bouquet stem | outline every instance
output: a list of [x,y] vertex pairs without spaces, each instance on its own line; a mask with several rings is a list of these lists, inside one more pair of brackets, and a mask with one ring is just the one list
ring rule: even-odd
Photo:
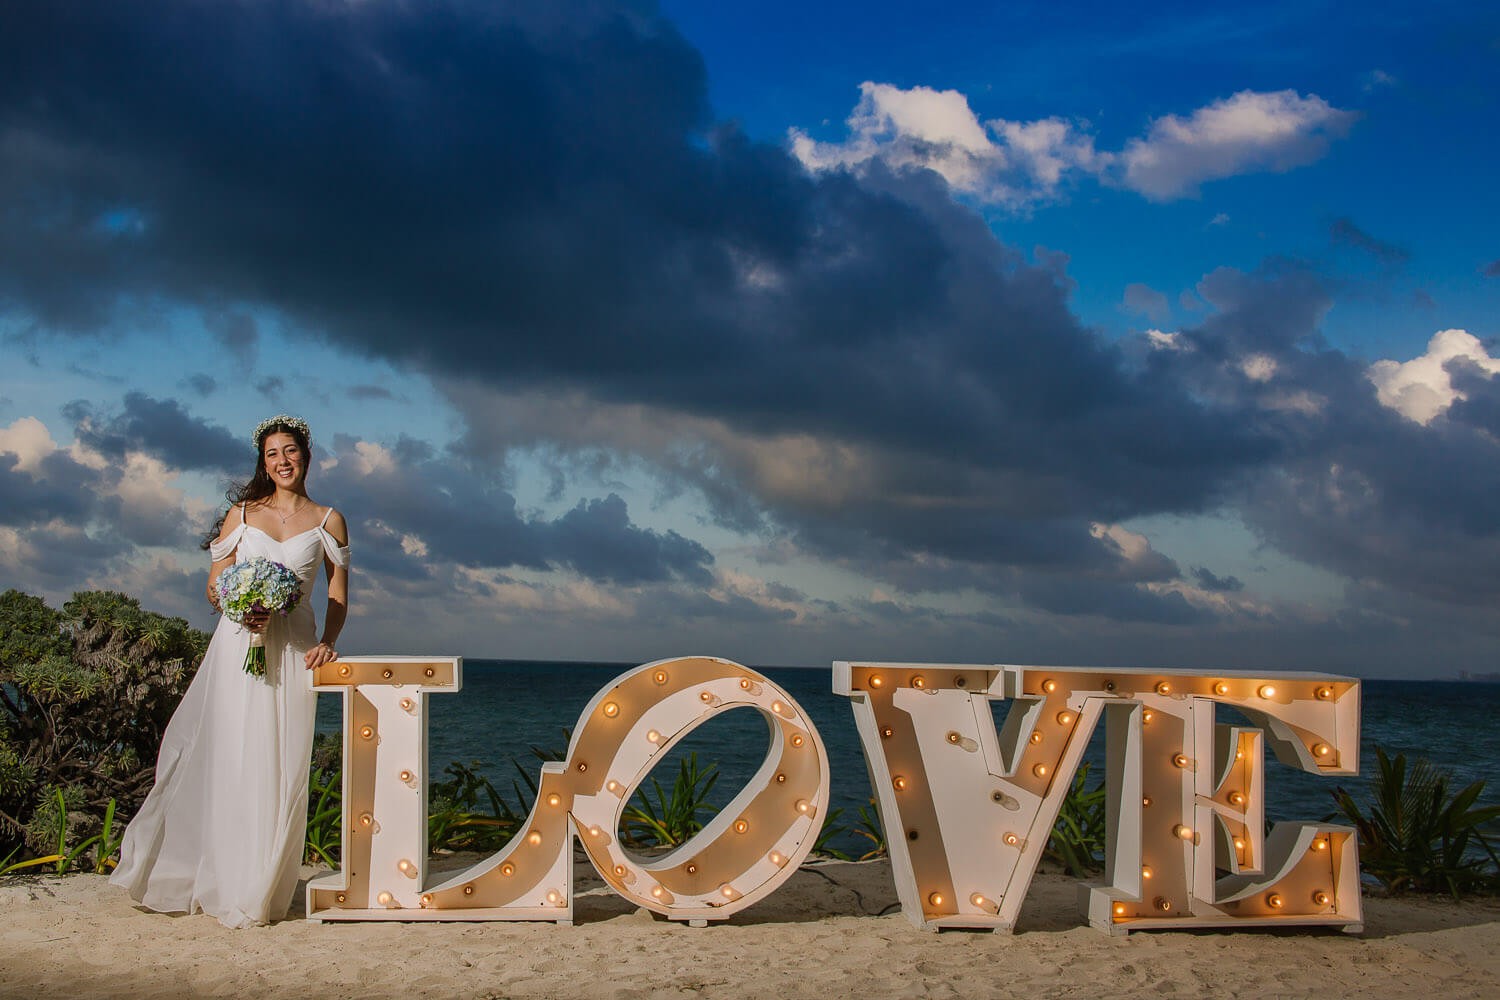
[[263,635],[252,633],[250,645],[244,662],[243,669],[245,673],[258,677],[264,677],[266,673],[266,658]]

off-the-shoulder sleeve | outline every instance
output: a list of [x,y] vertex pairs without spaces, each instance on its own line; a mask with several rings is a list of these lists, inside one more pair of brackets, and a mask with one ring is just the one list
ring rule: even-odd
[[213,540],[210,544],[210,550],[211,558],[216,562],[225,559],[235,551],[245,531],[245,524],[241,523],[228,535],[220,539]]
[[339,545],[336,539],[323,527],[319,526],[318,533],[326,555],[336,566],[347,567],[350,562],[350,547],[346,545]]

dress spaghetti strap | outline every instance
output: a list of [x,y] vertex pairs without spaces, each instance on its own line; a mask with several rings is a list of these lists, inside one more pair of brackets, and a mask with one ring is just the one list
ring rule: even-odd
[[320,528],[324,527],[329,517],[335,509],[330,506],[325,513],[318,526]]

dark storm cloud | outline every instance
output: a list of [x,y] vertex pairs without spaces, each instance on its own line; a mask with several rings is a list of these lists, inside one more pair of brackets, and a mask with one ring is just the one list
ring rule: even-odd
[[64,415],[75,422],[74,434],[80,441],[110,458],[120,459],[129,451],[142,451],[159,458],[173,468],[221,472],[233,475],[243,475],[247,464],[255,462],[255,448],[226,429],[191,416],[177,400],[159,400],[140,392],[132,391],[125,394],[122,413],[107,416],[96,411],[92,405],[83,401],[74,401],[63,408]]
[[1349,217],[1340,217],[1333,220],[1329,227],[1330,238],[1334,243],[1353,247],[1371,255],[1383,264],[1398,265],[1407,262],[1410,257],[1410,252],[1404,248],[1378,239],[1359,227]]
[[[1213,313],[1170,351],[1105,341],[1069,313],[1067,279],[1049,254],[1032,263],[1008,248],[932,174],[890,173],[880,166],[810,175],[785,152],[711,120],[701,59],[648,4],[206,2],[161,0],[151,6],[36,0],[7,10],[0,65],[0,300],[52,330],[101,330],[123,303],[163,300],[198,305],[228,348],[250,358],[259,338],[250,316],[264,308],[349,349],[439,378],[464,414],[474,455],[492,433],[485,394],[580,399],[580,409],[641,410],[710,429],[708,443],[646,442],[623,428],[571,443],[566,421],[535,426],[526,440],[640,453],[709,498],[720,521],[745,531],[774,524],[815,555],[913,588],[1007,592],[1063,613],[1187,623],[1200,613],[1167,589],[1178,568],[1163,556],[1129,556],[1090,524],[1235,507],[1266,537],[1296,555],[1379,587],[1470,596],[1495,592],[1494,442],[1483,435],[1485,392],[1425,429],[1378,405],[1363,362],[1328,348],[1318,331],[1334,295],[1328,281],[1293,261],[1210,273],[1196,291]],[[703,580],[711,558],[697,542],[632,526],[616,499],[591,500],[553,520],[524,515],[511,495],[453,461],[404,442],[391,464],[360,472],[349,458],[329,473],[337,495],[369,497],[369,517],[390,528],[381,556],[397,567],[414,535],[443,560],[494,567],[566,567],[605,580]],[[100,450],[141,446],[188,468],[232,455],[201,422],[171,430],[174,404],[138,396],[121,417],[90,416]],[[1340,218],[1330,236],[1394,265],[1406,254]],[[843,465],[811,452],[803,468],[785,437],[849,452]]]
[[309,479],[315,494],[342,497],[375,540],[375,556],[381,566],[398,575],[430,556],[435,563],[494,569],[570,569],[587,578],[627,584],[680,580],[701,584],[709,581],[713,557],[704,546],[673,531],[646,530],[631,522],[625,502],[616,495],[585,501],[554,519],[524,514],[511,494],[497,486],[491,476],[468,469],[450,457],[438,455],[428,444],[403,437],[390,451],[360,453],[351,439],[339,438],[334,448],[342,457],[336,466]]
[[79,523],[89,514],[93,499],[91,486],[96,477],[92,470],[80,465],[64,454],[55,452],[41,460],[36,475],[20,470],[18,456],[0,450],[0,523],[12,527],[23,527],[58,519]]
[[1244,590],[1244,582],[1232,575],[1218,576],[1205,567],[1195,567],[1192,572],[1192,578],[1197,585],[1206,591],[1224,593],[1238,592]]

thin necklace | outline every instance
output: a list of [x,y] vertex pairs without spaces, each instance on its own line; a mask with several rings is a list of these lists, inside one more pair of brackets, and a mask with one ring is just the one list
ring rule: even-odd
[[[293,509],[287,515],[282,515],[279,510],[273,504],[272,509],[276,513],[280,520],[281,525],[284,526],[288,520],[297,514],[306,504],[306,502],[294,502]],[[305,501],[305,498],[298,497],[298,501]]]

